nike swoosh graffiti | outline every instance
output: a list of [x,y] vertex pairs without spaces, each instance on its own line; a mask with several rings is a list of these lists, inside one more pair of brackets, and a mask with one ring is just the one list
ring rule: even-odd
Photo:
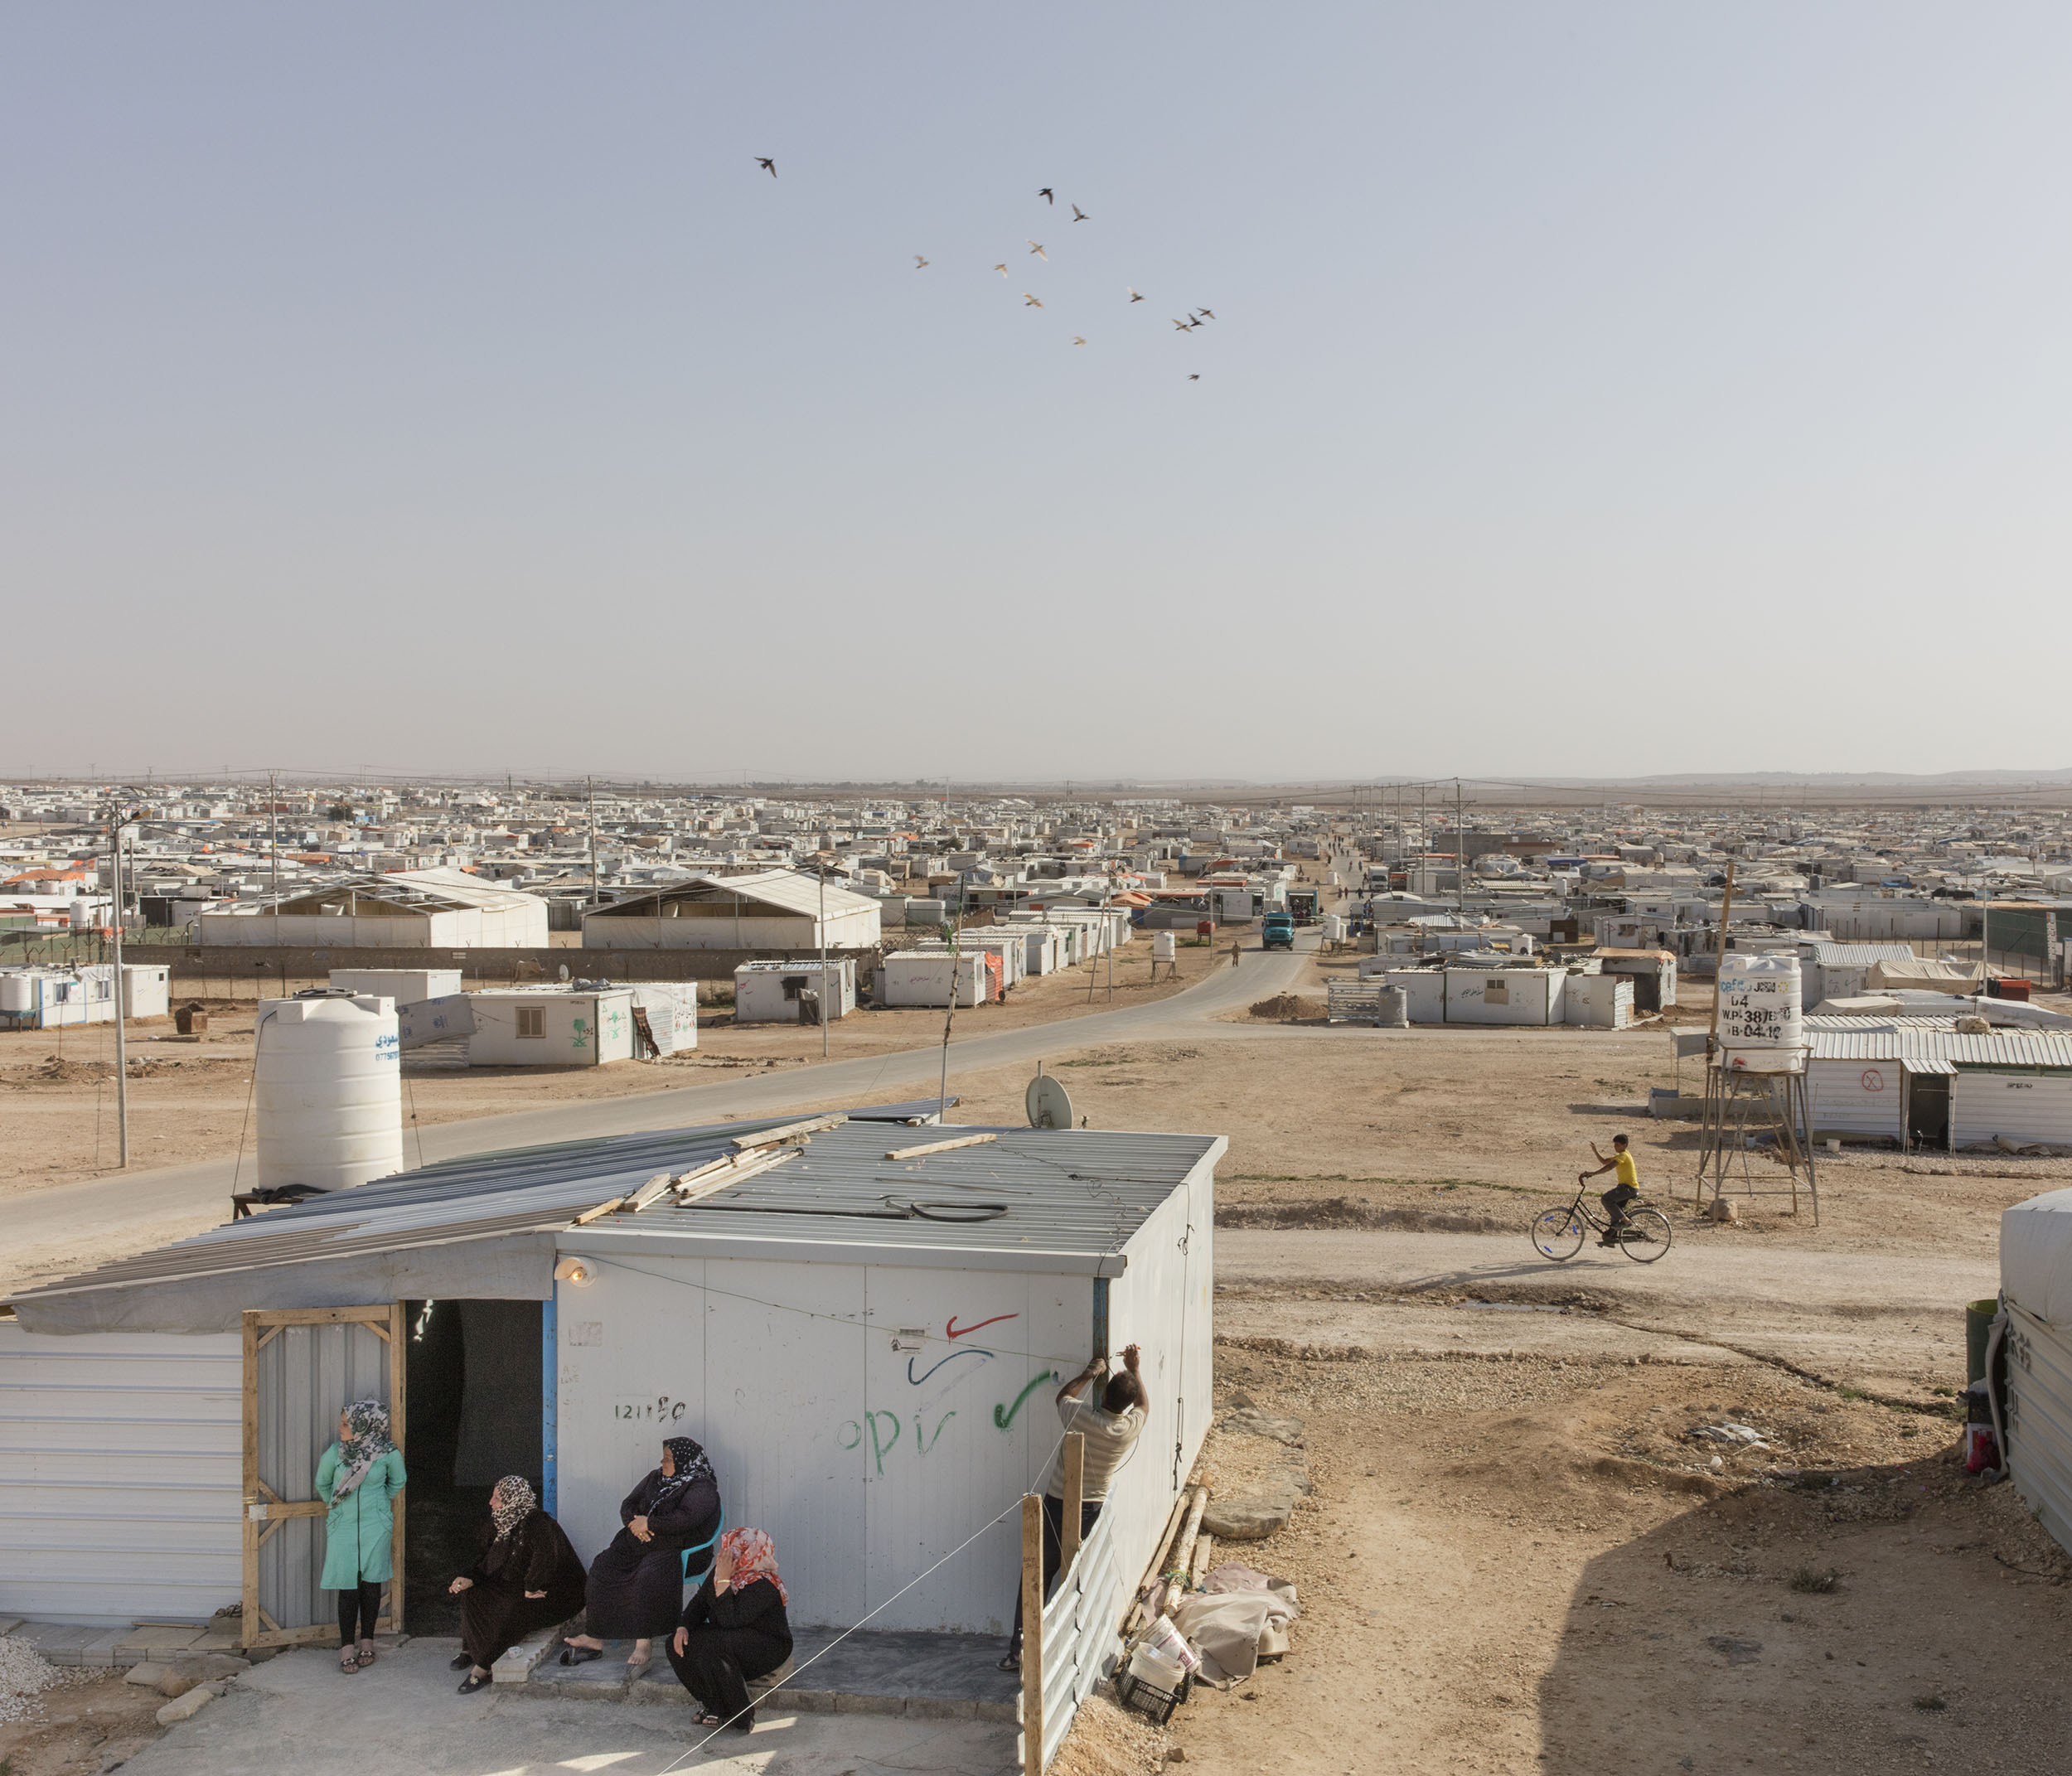
[[942,1359],[929,1370],[917,1377],[914,1373],[914,1358],[910,1356],[908,1366],[908,1380],[912,1385],[919,1386],[949,1362],[966,1356],[974,1356],[988,1360],[995,1353],[975,1348],[968,1348],[951,1353]]
[[959,1328],[956,1323],[956,1316],[952,1314],[946,1324],[946,1338],[952,1340],[991,1324],[1003,1322],[1019,1317],[1017,1313],[996,1316]]

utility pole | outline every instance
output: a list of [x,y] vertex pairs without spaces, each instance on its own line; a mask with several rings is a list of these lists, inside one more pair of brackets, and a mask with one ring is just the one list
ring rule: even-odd
[[593,779],[586,777],[586,800],[588,820],[589,870],[591,881],[590,904],[594,907],[600,899],[597,854],[597,840],[594,812]]
[[[278,820],[278,773],[269,771],[269,858],[274,941],[277,950],[280,943]],[[281,970],[281,997],[286,997],[286,973],[284,961]]]
[[123,903],[123,876],[121,855],[122,833],[125,822],[118,811],[111,824],[111,867],[114,900],[113,947],[115,1042],[116,1101],[118,1116],[118,1169],[126,1169],[128,1164],[128,1129],[127,1114],[126,1039],[123,999],[124,980],[122,945]]
[[829,1019],[825,893],[826,867],[825,860],[816,859],[819,888],[819,1011],[823,1043],[823,1058],[829,1055]]
[[1457,912],[1464,916],[1464,890],[1465,872],[1464,806],[1461,781],[1456,777],[1456,801],[1455,844],[1457,901]]

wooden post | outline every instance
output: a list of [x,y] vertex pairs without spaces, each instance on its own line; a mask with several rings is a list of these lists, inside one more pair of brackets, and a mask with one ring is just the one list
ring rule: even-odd
[[[405,1304],[399,1300],[390,1303],[389,1312],[390,1408],[391,1440],[399,1453],[404,1449],[407,1429],[406,1372],[407,1369]],[[404,1631],[404,1597],[406,1498],[399,1494],[392,1502],[392,1578],[390,1604],[390,1633],[399,1634]]]
[[259,1434],[257,1406],[257,1324],[252,1309],[241,1314],[242,1348],[242,1567],[240,1641],[246,1648],[252,1646],[259,1630],[259,1527],[252,1514],[261,1497],[259,1479]]
[[1735,859],[1729,859],[1716,951],[1715,999],[1708,1038],[1707,1066],[1712,1065],[1716,1054],[1720,1008],[1720,992],[1719,983],[1727,946],[1727,929],[1733,899]]
[[1022,1595],[1024,1634],[1021,1666],[1023,1749],[1023,1776],[1042,1776],[1043,1764],[1043,1513],[1040,1497],[1025,1493],[1022,1502]]
[[1085,1440],[1083,1433],[1068,1432],[1063,1439],[1062,1476],[1063,1507],[1061,1540],[1060,1580],[1070,1573],[1081,1544],[1083,1508],[1083,1473]]

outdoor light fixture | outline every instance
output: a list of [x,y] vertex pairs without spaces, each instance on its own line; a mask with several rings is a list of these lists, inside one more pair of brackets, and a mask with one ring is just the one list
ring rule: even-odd
[[582,1258],[571,1256],[560,1259],[555,1265],[554,1275],[556,1280],[570,1283],[579,1287],[586,1287],[594,1280],[594,1271]]

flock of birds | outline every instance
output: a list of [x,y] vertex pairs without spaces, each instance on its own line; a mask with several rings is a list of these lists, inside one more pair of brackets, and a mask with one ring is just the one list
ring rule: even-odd
[[[1213,310],[1204,307],[1188,309],[1186,319],[1174,318],[1172,323],[1178,331],[1186,334],[1217,318]],[[1049,263],[1049,256],[1044,244],[1025,236],[1030,254]],[[773,157],[753,157],[758,167],[776,179],[777,173]],[[1068,201],[1073,224],[1092,220],[1077,203]],[[1039,187],[1035,195],[1054,209],[1056,199],[1053,187]],[[1040,310],[1046,306],[1033,292],[1023,292],[1025,307]],[[1146,300],[1135,288],[1125,285],[1128,305]],[[932,262],[921,254],[913,254],[916,270],[928,269]],[[1011,277],[1008,262],[998,262],[992,267],[1004,279]],[[1084,346],[1087,342],[1085,336],[1073,335],[1072,342],[1074,346]],[[1188,381],[1200,381],[1200,373],[1189,373]]]

